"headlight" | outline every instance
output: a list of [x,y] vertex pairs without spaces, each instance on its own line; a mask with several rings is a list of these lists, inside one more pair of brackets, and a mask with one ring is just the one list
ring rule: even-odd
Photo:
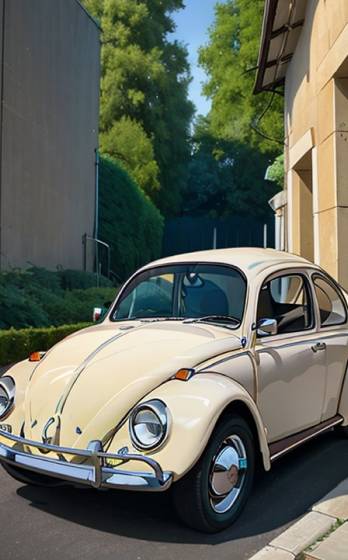
[[166,406],[161,400],[151,400],[137,406],[133,411],[130,418],[130,433],[133,444],[138,448],[148,450],[159,446],[165,439],[168,433],[168,411]]
[[15,391],[15,381],[10,377],[6,376],[0,378],[0,419],[8,413],[12,406],[14,401]]

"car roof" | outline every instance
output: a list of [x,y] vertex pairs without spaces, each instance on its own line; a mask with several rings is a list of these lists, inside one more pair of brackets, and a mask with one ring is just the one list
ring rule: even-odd
[[281,267],[288,268],[292,266],[309,266],[313,268],[314,264],[304,258],[291,253],[276,250],[250,247],[241,247],[237,248],[233,248],[217,249],[181,254],[163,258],[148,264],[143,268],[146,269],[155,266],[179,263],[192,262],[203,262],[224,264],[237,267],[248,277],[255,276],[267,268],[277,265]]

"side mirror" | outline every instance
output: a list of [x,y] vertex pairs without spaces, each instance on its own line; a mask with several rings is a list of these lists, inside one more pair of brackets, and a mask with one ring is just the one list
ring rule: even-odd
[[93,312],[93,314],[92,319],[93,317],[93,322],[97,322],[101,318],[103,311],[103,309],[99,307],[94,307]]
[[256,330],[257,332],[257,336],[261,337],[263,336],[276,335],[278,331],[278,327],[276,319],[264,318],[258,321]]

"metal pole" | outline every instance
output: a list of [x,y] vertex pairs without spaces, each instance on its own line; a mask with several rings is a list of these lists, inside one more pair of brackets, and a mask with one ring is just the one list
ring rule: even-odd
[[[4,135],[3,131],[4,111],[4,88],[5,66],[5,27],[6,9],[5,0],[3,0],[2,13],[2,26],[1,32],[2,32],[1,55],[0,82],[0,211],[2,206],[2,183],[3,175],[2,171],[3,167],[3,153]],[[2,267],[3,256],[2,251],[2,228],[0,222],[0,270]]]
[[97,240],[95,240],[95,246],[96,264],[96,284],[98,288],[99,286],[99,273],[100,269],[99,264],[99,245]]
[[87,235],[86,233],[82,235],[83,253],[83,268],[86,273],[87,269]]
[[264,224],[263,233],[263,247],[266,248],[267,248],[267,238],[268,228],[267,224]]
[[281,210],[280,219],[280,236],[281,240],[280,245],[280,249],[283,251],[285,251],[285,208],[284,206]]
[[110,247],[107,248],[108,256],[108,262],[107,277],[110,278],[111,259],[111,254]]
[[99,153],[97,148],[95,151],[95,218],[94,237],[98,239],[99,227]]
[[[94,234],[94,238],[98,240],[99,226],[99,153],[97,148],[95,151],[95,217]],[[97,286],[99,286],[99,251],[98,242],[95,245],[95,266],[97,277]]]
[[213,232],[213,249],[216,249],[217,247],[217,229],[218,228],[214,227]]
[[282,250],[281,228],[282,226],[281,219],[282,218],[278,210],[275,214],[275,248],[278,250]]
[[108,273],[108,277],[110,277],[111,259],[111,249],[110,245],[103,241],[99,239],[92,237],[91,237],[86,234],[85,233],[84,237],[86,244],[88,240],[94,242],[96,247],[99,247],[99,245],[106,248],[107,252],[107,261]]

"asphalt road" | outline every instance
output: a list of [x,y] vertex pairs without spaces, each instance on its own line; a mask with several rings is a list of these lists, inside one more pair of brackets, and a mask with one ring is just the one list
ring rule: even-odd
[[194,532],[181,525],[173,512],[169,494],[146,495],[124,492],[109,492],[70,488],[42,489],[19,484],[0,469],[0,560],[68,560],[72,559],[95,560],[113,559],[130,560],[238,560],[248,558],[299,517],[314,503],[348,475],[348,440],[341,439],[337,434],[331,433],[323,436],[279,461],[269,473],[260,473],[257,478],[253,494],[243,514],[233,527],[217,535],[209,536]]

